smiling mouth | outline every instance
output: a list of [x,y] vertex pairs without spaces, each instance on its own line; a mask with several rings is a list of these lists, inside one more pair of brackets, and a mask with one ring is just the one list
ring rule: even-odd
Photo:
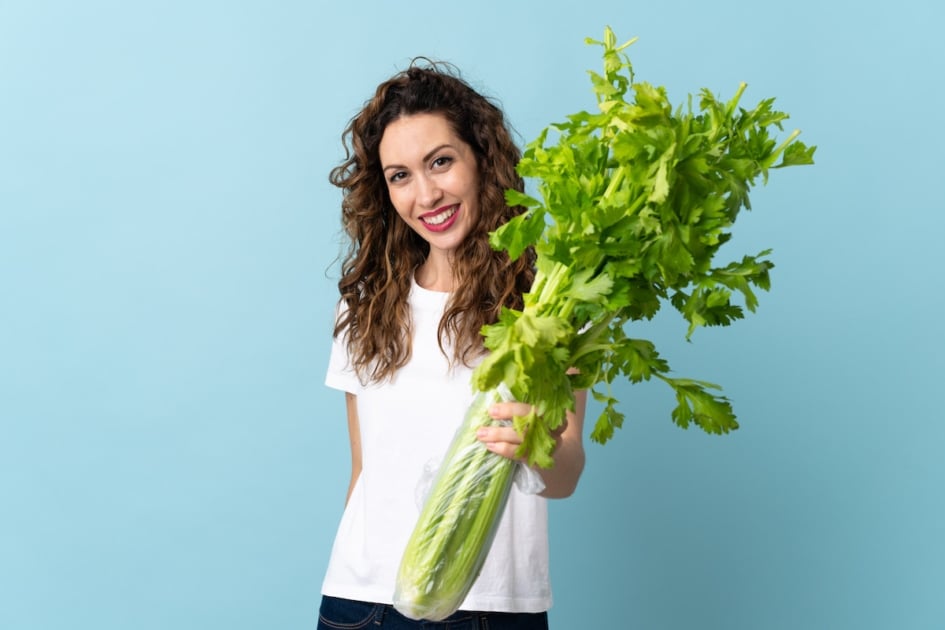
[[454,205],[441,212],[432,215],[420,217],[425,224],[435,226],[442,224],[454,216],[458,210],[458,206]]

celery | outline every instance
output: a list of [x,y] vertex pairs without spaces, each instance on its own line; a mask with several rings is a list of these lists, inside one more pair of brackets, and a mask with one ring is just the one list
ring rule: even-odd
[[495,422],[488,414],[488,407],[503,398],[497,391],[479,393],[467,411],[463,424],[456,433],[424,505],[415,528],[405,550],[399,570],[394,602],[400,612],[413,619],[442,620],[459,607],[481,570],[505,506],[512,482],[515,462],[491,452],[476,437],[477,428]]
[[[814,149],[796,140],[798,131],[779,144],[772,135],[788,117],[767,98],[749,110],[740,106],[745,84],[725,103],[703,88],[695,112],[691,96],[686,107],[671,107],[664,88],[636,81],[625,50],[608,27],[602,41],[587,40],[604,48],[604,74],[590,73],[598,107],[596,112],[579,112],[545,129],[527,147],[517,168],[520,175],[536,182],[540,199],[515,191],[506,192],[507,203],[528,209],[491,234],[491,245],[515,258],[531,246],[537,254],[535,279],[521,310],[503,309],[497,322],[482,329],[488,354],[472,375],[472,388],[483,393],[506,385],[514,399],[533,405],[536,412],[513,421],[524,440],[517,455],[545,468],[553,465],[554,433],[564,422],[576,389],[588,389],[604,407],[590,438],[605,443],[624,420],[608,387],[620,375],[635,383],[655,377],[669,385],[677,397],[671,419],[684,429],[693,423],[710,433],[726,433],[739,427],[731,405],[712,383],[674,376],[652,342],[627,336],[625,325],[654,316],[664,302],[672,305],[688,323],[687,338],[700,326],[726,326],[758,307],[754,289],[768,290],[771,267],[767,250],[718,267],[713,261],[741,210],[750,208],[748,192],[759,176],[765,182],[771,169],[813,163]],[[485,407],[495,394],[478,397],[456,438],[403,557],[394,604],[409,617],[439,620],[458,608],[481,569],[509,492],[513,463],[489,452],[475,440],[475,428],[486,421]]]

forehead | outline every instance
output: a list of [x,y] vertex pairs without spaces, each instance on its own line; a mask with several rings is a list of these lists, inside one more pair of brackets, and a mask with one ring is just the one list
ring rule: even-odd
[[379,147],[379,156],[383,165],[393,162],[406,162],[423,159],[431,151],[443,145],[449,145],[459,150],[468,150],[468,146],[458,137],[446,117],[438,113],[421,113],[401,117],[388,124],[383,133]]

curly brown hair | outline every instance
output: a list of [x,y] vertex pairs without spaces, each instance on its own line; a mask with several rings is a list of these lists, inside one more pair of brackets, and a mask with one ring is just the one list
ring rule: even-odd
[[506,189],[524,190],[524,182],[515,169],[520,156],[500,108],[461,79],[453,66],[420,58],[378,87],[375,94],[349,123],[342,136],[346,159],[331,171],[329,180],[343,190],[342,225],[349,242],[338,285],[344,307],[335,324],[334,335],[344,334],[351,362],[362,381],[377,382],[391,378],[410,359],[411,322],[407,300],[414,272],[428,256],[429,245],[399,218],[390,200],[379,157],[379,146],[387,125],[400,118],[421,113],[443,114],[457,136],[470,146],[477,159],[480,181],[478,222],[456,251],[453,267],[454,287],[437,330],[441,351],[448,339],[452,346],[451,362],[467,364],[484,352],[480,328],[496,321],[502,307],[521,308],[522,295],[530,287],[534,274],[534,254],[530,250],[512,262],[506,253],[492,250],[487,235],[525,208],[507,206],[504,195]]

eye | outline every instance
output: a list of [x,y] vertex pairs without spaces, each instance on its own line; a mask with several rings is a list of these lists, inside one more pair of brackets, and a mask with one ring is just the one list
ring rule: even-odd
[[444,168],[449,166],[453,161],[453,156],[439,156],[433,160],[432,165],[433,168]]
[[396,183],[406,177],[406,171],[396,171],[388,176],[388,183]]

